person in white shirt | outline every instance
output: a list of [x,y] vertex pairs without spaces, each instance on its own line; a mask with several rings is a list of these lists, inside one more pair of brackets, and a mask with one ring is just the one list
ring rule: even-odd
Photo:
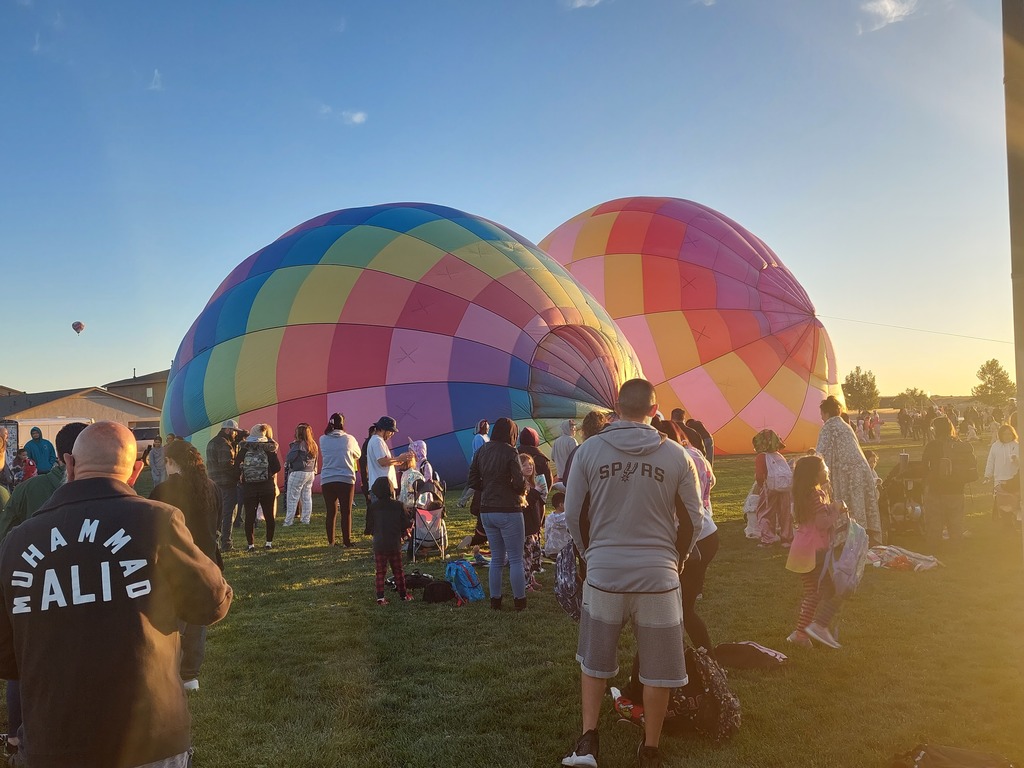
[[[1001,516],[1001,506],[1019,508],[1019,497],[1014,503],[1013,496],[1019,496],[1019,483],[1016,489],[1002,489],[1003,485],[1011,480],[1017,475],[1019,468],[1019,445],[1016,430],[1008,424],[1003,424],[998,428],[998,441],[992,444],[986,464],[984,481],[993,483],[994,500],[993,505],[993,517],[997,519]],[[1017,516],[1015,510],[1010,517],[1011,520]]]
[[375,481],[382,477],[387,478],[393,490],[397,491],[398,485],[395,467],[407,464],[412,457],[412,453],[408,451],[397,456],[393,456],[386,442],[398,432],[397,423],[391,416],[381,416],[373,426],[373,433],[370,437],[367,444],[367,462],[368,484],[372,490]]

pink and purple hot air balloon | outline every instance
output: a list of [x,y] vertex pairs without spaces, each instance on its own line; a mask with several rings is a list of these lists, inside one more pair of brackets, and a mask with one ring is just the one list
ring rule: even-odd
[[657,386],[659,403],[666,416],[678,406],[713,432],[717,452],[750,453],[752,436],[766,427],[777,431],[792,451],[814,446],[820,425],[819,404],[829,393],[841,398],[833,346],[806,292],[769,247],[740,225],[708,207],[687,200],[659,197],[636,197],[613,200],[574,216],[543,239],[539,245],[599,300],[635,349],[647,378]]

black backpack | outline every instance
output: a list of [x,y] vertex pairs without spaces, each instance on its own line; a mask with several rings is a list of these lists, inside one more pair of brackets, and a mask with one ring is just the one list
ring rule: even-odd
[[685,653],[688,682],[684,687],[672,689],[665,724],[666,731],[681,732],[695,732],[717,745],[734,734],[741,724],[741,710],[739,700],[729,687],[725,670],[702,648],[697,649],[687,646]]
[[427,603],[440,603],[452,601],[456,599],[456,594],[451,583],[445,580],[434,580],[424,588],[423,601]]
[[[418,570],[415,570],[410,573],[405,575],[405,581],[407,590],[425,588],[435,581],[434,577],[429,574],[425,574]],[[393,591],[397,591],[397,585],[393,576],[389,576],[385,581],[386,586]]]

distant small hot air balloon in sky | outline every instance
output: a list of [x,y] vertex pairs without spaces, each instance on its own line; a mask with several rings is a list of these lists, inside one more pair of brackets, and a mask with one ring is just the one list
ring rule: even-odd
[[85,328],[85,324],[80,321],[74,321],[71,326],[76,333],[76,334],[80,334]]

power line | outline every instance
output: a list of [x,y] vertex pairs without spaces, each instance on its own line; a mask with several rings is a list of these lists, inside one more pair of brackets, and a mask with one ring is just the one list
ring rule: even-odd
[[966,339],[996,343],[1014,345],[1012,341],[1001,340],[933,330],[915,328],[868,321],[837,317],[818,314],[817,317],[821,318],[854,323],[866,324],[881,327],[931,334],[948,336]]

